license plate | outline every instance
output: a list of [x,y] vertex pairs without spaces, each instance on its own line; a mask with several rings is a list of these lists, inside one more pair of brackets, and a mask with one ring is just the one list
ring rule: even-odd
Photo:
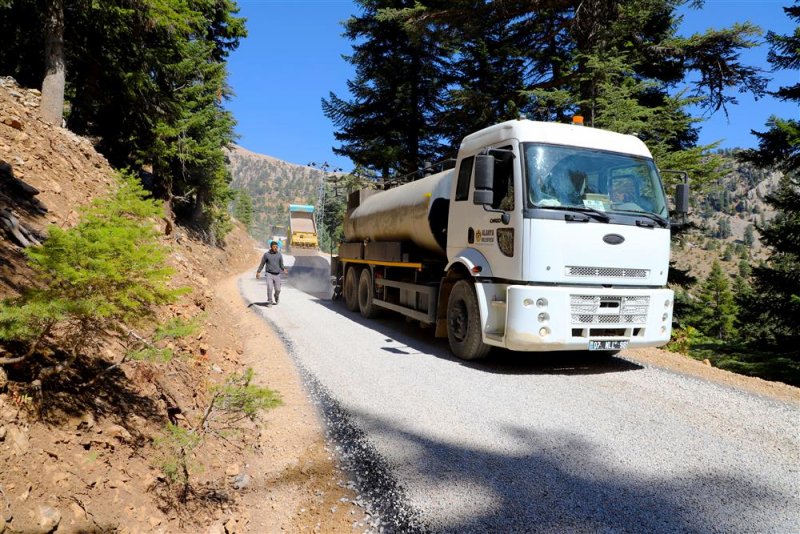
[[590,340],[589,343],[588,348],[590,351],[599,350],[603,351],[610,350],[622,350],[627,348],[629,342],[626,340]]

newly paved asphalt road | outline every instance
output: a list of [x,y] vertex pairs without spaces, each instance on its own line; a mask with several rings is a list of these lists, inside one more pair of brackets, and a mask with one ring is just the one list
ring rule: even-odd
[[[293,287],[291,270],[279,306],[263,307],[265,287],[248,273],[239,280],[242,293],[282,337],[326,419],[330,436],[357,485],[361,500],[374,515],[373,530],[456,532],[800,532],[800,407],[654,368],[643,367],[619,357],[603,363],[588,357],[541,356],[500,353],[483,363],[465,363],[450,355],[446,341],[433,339],[432,332],[398,318],[365,320],[329,299],[325,266],[314,259],[309,269],[297,269],[297,281],[312,292],[308,293]],[[317,273],[320,285],[311,283]]]

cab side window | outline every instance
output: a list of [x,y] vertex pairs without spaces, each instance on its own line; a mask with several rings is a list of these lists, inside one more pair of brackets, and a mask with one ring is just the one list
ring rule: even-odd
[[499,150],[508,151],[495,155],[494,178],[494,182],[493,186],[494,194],[494,200],[492,206],[495,209],[502,209],[508,211],[514,211],[513,163],[514,157],[511,146],[504,146]]
[[462,160],[459,168],[458,179],[455,196],[455,201],[463,201],[468,199],[469,195],[469,190],[474,161],[474,156],[471,156]]

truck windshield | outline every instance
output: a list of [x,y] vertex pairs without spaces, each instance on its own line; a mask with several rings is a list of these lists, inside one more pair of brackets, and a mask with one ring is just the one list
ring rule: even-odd
[[529,143],[523,145],[523,162],[527,179],[527,208],[555,207],[574,208],[592,208],[599,211],[635,214],[640,213],[654,214],[662,218],[668,218],[668,210],[660,178],[652,160],[638,156],[581,148]]

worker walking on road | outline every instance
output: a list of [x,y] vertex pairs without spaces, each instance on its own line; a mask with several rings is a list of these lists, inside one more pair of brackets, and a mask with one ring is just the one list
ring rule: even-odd
[[281,288],[281,274],[286,272],[282,255],[278,249],[278,243],[272,240],[269,251],[265,252],[258,267],[256,274],[257,280],[260,276],[261,270],[264,269],[267,283],[267,307],[273,303],[273,291],[274,293],[274,304],[278,305]]

